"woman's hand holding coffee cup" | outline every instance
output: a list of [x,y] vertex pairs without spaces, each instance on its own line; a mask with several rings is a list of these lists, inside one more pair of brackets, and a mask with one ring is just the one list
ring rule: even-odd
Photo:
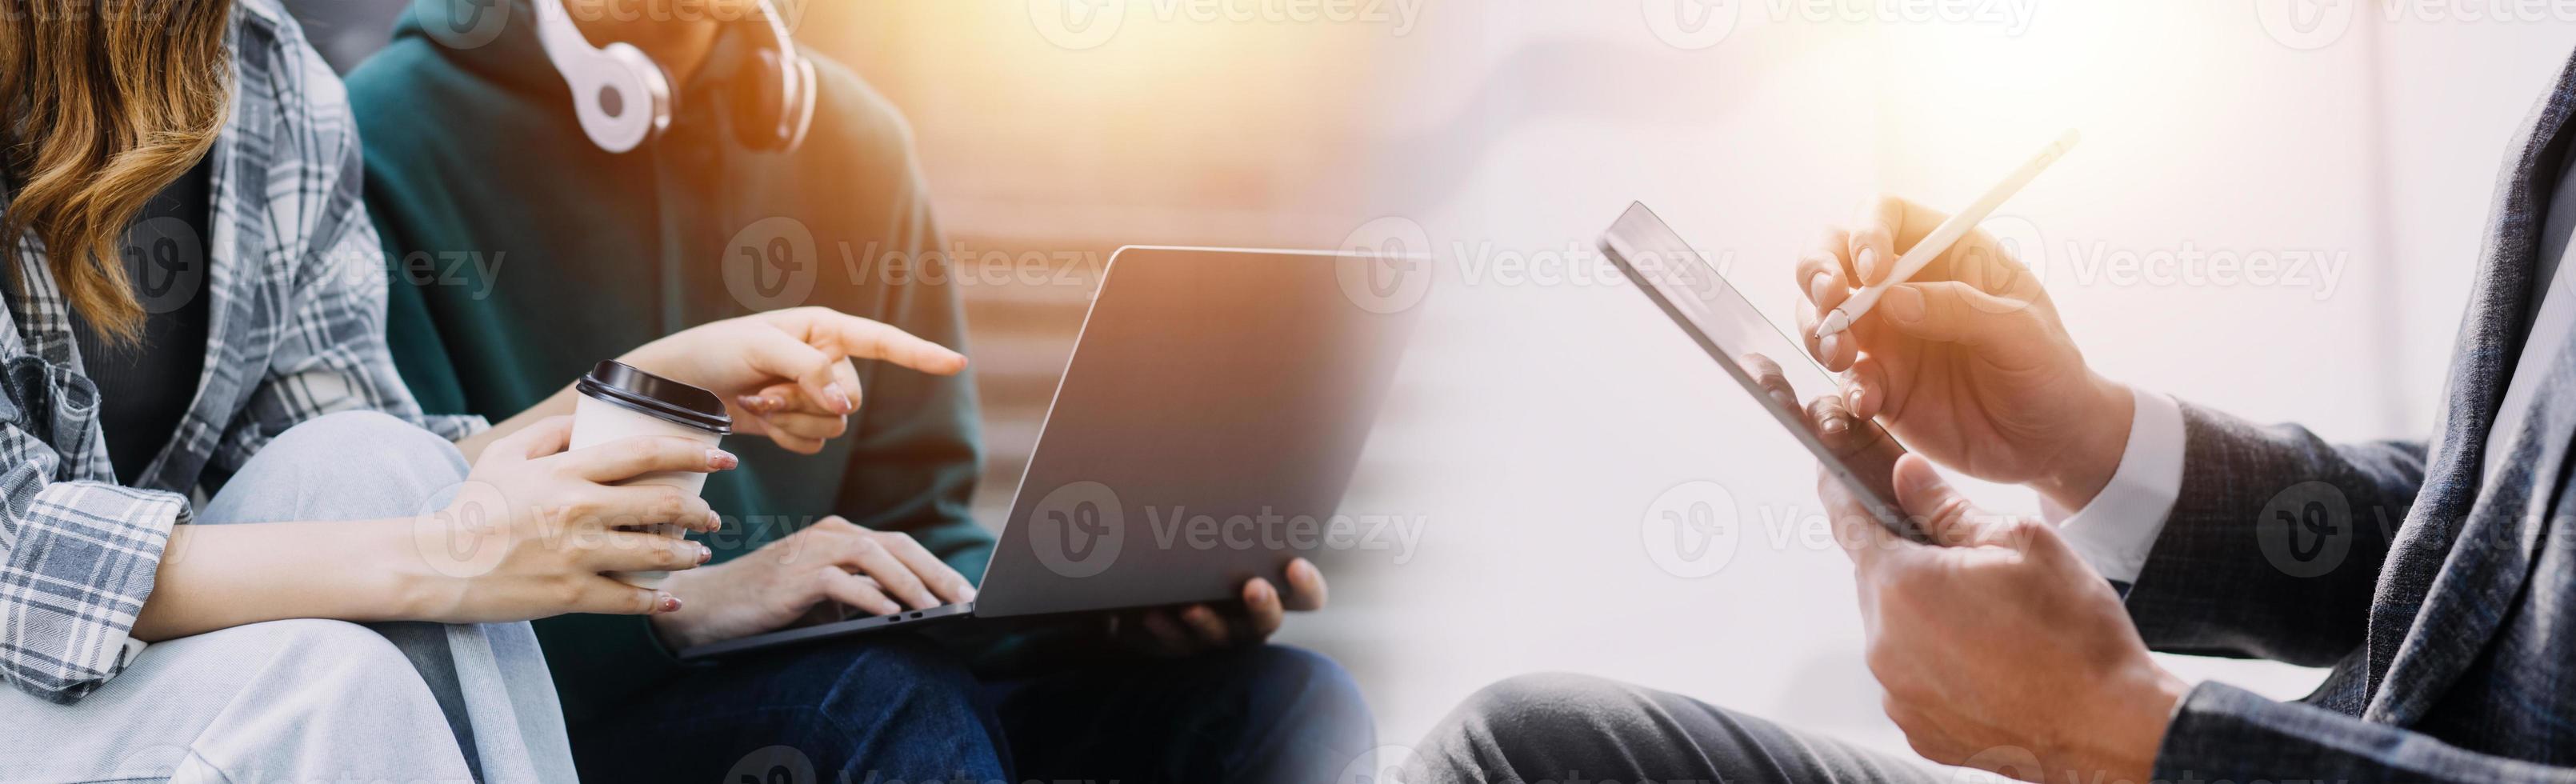
[[948,375],[962,371],[968,362],[963,355],[885,324],[821,307],[802,307],[761,313],[706,324],[654,341],[619,359],[653,374],[712,390],[726,400],[736,432],[766,435],[786,449],[807,454],[819,452],[827,440],[847,432],[847,416],[857,410],[862,397],[857,372],[850,359],[882,360],[925,373]]
[[572,417],[545,418],[493,443],[481,453],[453,502],[415,522],[414,538],[424,566],[419,619],[453,623],[518,621],[566,613],[657,614],[678,611],[681,602],[669,592],[631,586],[604,573],[692,569],[708,560],[711,551],[700,543],[638,529],[673,524],[703,533],[720,527],[720,519],[698,495],[665,484],[618,485],[637,476],[661,472],[705,473],[730,469],[739,463],[733,455],[687,439],[663,436],[631,437],[571,450]]

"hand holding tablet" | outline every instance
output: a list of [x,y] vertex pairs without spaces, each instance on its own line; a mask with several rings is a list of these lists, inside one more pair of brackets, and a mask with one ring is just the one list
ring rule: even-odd
[[1929,540],[1900,510],[1890,481],[1903,448],[1873,421],[1851,413],[1828,376],[1778,329],[1774,327],[1691,246],[1642,204],[1633,204],[1604,235],[1600,244],[1606,255],[1821,462],[1827,472],[1849,487],[1878,523],[1897,536],[1920,542]]

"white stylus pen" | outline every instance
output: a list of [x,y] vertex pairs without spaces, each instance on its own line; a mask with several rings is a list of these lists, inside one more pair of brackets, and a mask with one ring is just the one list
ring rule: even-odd
[[1995,210],[2070,150],[2081,139],[2078,131],[2069,128],[2055,141],[1994,186],[1976,201],[1940,224],[1896,261],[1889,275],[1878,283],[1865,286],[1825,316],[1816,329],[1815,337],[1820,339],[1846,330],[1877,303],[1887,289],[1905,283],[1983,221]]

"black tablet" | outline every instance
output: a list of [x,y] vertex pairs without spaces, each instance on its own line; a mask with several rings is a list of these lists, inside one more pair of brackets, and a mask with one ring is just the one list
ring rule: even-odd
[[[1918,542],[1928,541],[1921,529],[1900,510],[1892,485],[1894,463],[1905,450],[1875,422],[1851,417],[1841,407],[1839,385],[1790,337],[1770,323],[1699,253],[1642,203],[1634,204],[1604,233],[1600,245],[1606,256],[1832,473],[1855,493],[1881,525],[1896,535]],[[1844,427],[1836,434],[1819,425],[1838,420]]]

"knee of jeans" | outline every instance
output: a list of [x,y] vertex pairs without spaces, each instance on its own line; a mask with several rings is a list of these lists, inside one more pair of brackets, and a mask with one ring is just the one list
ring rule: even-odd
[[209,633],[226,639],[234,656],[242,659],[266,662],[289,659],[319,663],[346,663],[346,669],[367,669],[376,665],[401,664],[408,672],[409,664],[403,653],[387,638],[361,625],[339,620],[300,618],[253,623]]
[[1240,780],[1321,780],[1331,778],[1335,771],[1368,753],[1377,744],[1373,718],[1359,687],[1343,667],[1327,656],[1294,647],[1264,645],[1211,654],[1202,660],[1177,662],[1173,677],[1185,680],[1177,685],[1196,698],[1186,721],[1205,742],[1200,752],[1219,755],[1219,766],[1237,766],[1225,778]]
[[377,411],[344,411],[328,414],[299,423],[277,436],[258,453],[263,456],[274,453],[310,460],[356,459],[337,462],[397,465],[433,475],[461,474],[466,466],[454,445],[437,435],[402,419]]
[[207,635],[224,639],[226,658],[253,672],[254,680],[272,680],[291,690],[276,694],[300,694],[316,698],[305,701],[317,711],[357,710],[383,714],[414,710],[433,717],[441,713],[428,687],[403,651],[382,635],[352,622],[318,619],[288,619],[237,626]]
[[1330,720],[1334,726],[1363,736],[1374,737],[1370,712],[1355,680],[1339,663],[1324,655],[1295,647],[1265,645],[1241,651],[1244,662],[1241,682],[1248,691],[1256,715],[1298,713],[1311,720]]
[[324,415],[293,426],[264,446],[232,481],[253,483],[268,498],[251,502],[255,506],[275,506],[277,500],[291,498],[302,508],[254,516],[273,517],[279,513],[319,514],[342,518],[411,515],[464,479],[468,468],[458,450],[443,438],[393,416],[373,411],[349,411]]
[[[1625,719],[1643,709],[1648,701],[1631,686],[1605,678],[1567,673],[1539,673],[1511,677],[1480,689],[1459,705],[1442,727],[1495,736],[1507,735],[1530,739],[1571,738],[1620,725]],[[1506,746],[1517,745],[1506,737],[1495,737]]]
[[980,731],[989,726],[989,711],[977,700],[981,684],[953,654],[916,637],[898,635],[847,648],[821,647],[801,665],[819,668],[816,685],[822,709],[835,716],[867,716],[889,718],[888,725],[929,733]]

